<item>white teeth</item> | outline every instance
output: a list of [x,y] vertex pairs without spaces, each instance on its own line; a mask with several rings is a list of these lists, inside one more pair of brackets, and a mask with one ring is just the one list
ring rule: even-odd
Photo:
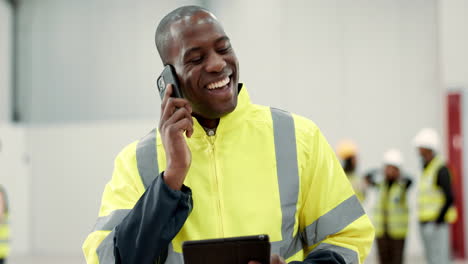
[[213,90],[211,89],[216,89],[222,87],[223,87],[229,83],[230,79],[231,78],[227,77],[226,78],[220,81],[208,84],[207,87],[208,89]]

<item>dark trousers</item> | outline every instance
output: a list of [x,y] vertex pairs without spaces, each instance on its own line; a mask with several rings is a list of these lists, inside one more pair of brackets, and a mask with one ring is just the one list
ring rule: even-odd
[[5,259],[0,259],[0,264],[4,264],[5,263]]
[[386,235],[382,236],[384,237],[377,238],[377,243],[379,256],[379,260],[381,264],[403,264],[403,254],[405,239],[393,239]]

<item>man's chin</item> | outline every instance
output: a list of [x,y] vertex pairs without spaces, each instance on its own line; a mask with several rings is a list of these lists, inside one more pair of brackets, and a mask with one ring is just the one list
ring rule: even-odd
[[233,112],[235,109],[237,105],[237,101],[236,99],[236,104],[234,104],[227,108],[226,107],[222,108],[215,108],[208,110],[208,109],[202,113],[194,115],[207,119],[218,119],[223,117]]

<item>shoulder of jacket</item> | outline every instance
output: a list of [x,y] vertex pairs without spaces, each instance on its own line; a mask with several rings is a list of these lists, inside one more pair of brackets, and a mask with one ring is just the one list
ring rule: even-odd
[[311,120],[305,117],[296,114],[292,114],[293,118],[294,118],[295,124],[296,134],[299,136],[307,136],[318,135],[316,134],[321,132],[318,126]]
[[263,108],[263,110],[270,111],[271,108],[272,108],[288,113],[293,117],[295,126],[296,132],[311,133],[318,131],[319,129],[315,123],[311,120],[303,116],[278,108],[256,105],[259,108]]
[[131,160],[135,160],[136,158],[136,150],[139,140],[137,140],[133,142],[129,144],[128,144],[121,150],[117,156],[116,160],[125,161]]

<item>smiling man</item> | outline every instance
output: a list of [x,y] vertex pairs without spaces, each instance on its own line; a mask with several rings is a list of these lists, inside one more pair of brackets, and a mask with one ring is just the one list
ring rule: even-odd
[[272,263],[362,263],[369,251],[374,237],[374,230],[332,150],[320,131],[312,121],[284,111],[251,103],[245,85],[239,83],[239,64],[229,39],[215,16],[205,9],[194,6],[186,6],[174,10],[162,19],[156,33],[156,45],[163,63],[173,65],[180,83],[183,98],[171,98],[172,86],[168,85],[161,107],[161,114],[158,131],[154,130],[140,140],[129,145],[117,156],[113,176],[104,191],[99,217],[94,229],[82,246],[88,263],[183,263],[181,244],[185,241],[262,234],[269,234],[272,248]]

